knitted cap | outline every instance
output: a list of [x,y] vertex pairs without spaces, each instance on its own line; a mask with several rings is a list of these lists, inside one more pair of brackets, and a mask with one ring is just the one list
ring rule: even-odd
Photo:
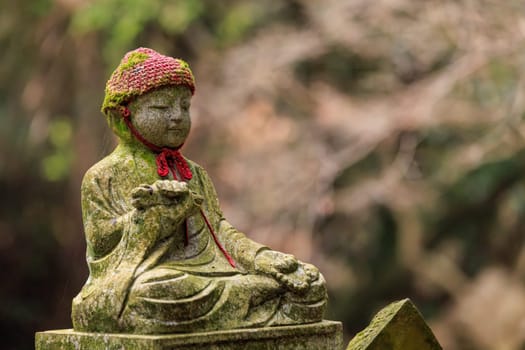
[[129,52],[124,56],[119,65],[112,74],[106,85],[104,102],[102,106],[102,113],[108,109],[117,107],[128,102],[133,98],[141,95],[153,89],[168,85],[185,85],[190,89],[192,94],[194,94],[195,88],[193,75],[187,63],[182,60],[162,55],[152,49],[146,48],[139,48]]

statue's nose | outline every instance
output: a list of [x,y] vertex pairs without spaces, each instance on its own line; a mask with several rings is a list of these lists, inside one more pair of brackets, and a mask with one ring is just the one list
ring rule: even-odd
[[172,122],[179,123],[182,119],[182,112],[180,107],[179,106],[175,106],[171,108],[170,113],[170,121]]
[[175,110],[170,113],[170,121],[175,123],[179,123],[182,119],[182,117],[180,111],[177,111]]

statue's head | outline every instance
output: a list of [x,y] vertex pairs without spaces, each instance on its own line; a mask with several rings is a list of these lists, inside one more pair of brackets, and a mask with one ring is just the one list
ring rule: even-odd
[[136,138],[143,143],[159,147],[177,148],[183,144],[189,132],[191,124],[189,110],[191,98],[195,90],[193,75],[187,63],[182,60],[162,55],[151,49],[145,48],[139,48],[126,54],[106,84],[105,97],[102,107],[102,112],[107,116],[109,124],[120,139],[126,141]]

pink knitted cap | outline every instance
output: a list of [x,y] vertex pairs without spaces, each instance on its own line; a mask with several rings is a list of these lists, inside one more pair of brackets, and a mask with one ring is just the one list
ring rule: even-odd
[[195,89],[194,78],[188,64],[183,60],[162,55],[152,49],[146,48],[139,48],[129,52],[124,56],[119,65],[112,74],[106,85],[104,101],[102,107],[102,113],[108,109],[115,108],[128,102],[133,98],[153,89],[168,85],[182,85],[187,86],[194,95]]

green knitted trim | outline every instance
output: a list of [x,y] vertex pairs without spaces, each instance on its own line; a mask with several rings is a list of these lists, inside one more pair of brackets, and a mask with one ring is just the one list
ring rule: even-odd
[[106,88],[106,92],[104,100],[102,106],[101,110],[105,115],[105,111],[112,108],[117,108],[121,105],[125,104],[127,102],[132,98],[138,95],[139,93],[138,91],[134,93],[133,92],[119,93],[113,93],[109,91]]

